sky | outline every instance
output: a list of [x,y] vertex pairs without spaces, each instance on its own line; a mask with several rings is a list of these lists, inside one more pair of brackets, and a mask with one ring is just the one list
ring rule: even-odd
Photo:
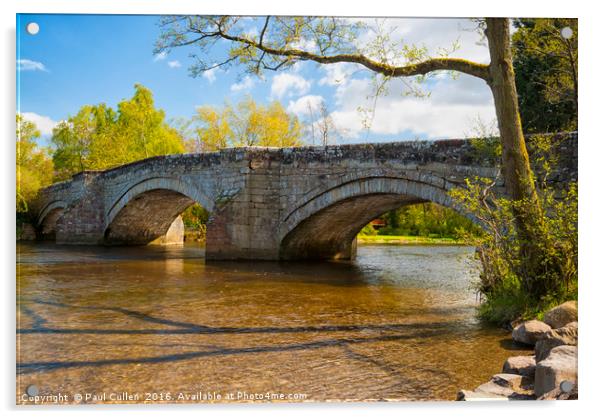
[[[403,79],[394,79],[389,86],[387,95],[379,97],[375,104],[370,97],[373,85],[370,72],[352,64],[320,65],[306,61],[284,71],[268,72],[261,78],[245,75],[241,67],[212,71],[196,78],[191,77],[188,70],[193,61],[190,55],[196,51],[194,46],[175,49],[167,54],[153,55],[153,47],[160,33],[159,15],[99,15],[19,14],[17,20],[17,111],[38,126],[46,144],[55,124],[75,114],[82,105],[103,103],[115,107],[119,101],[131,97],[137,82],[153,90],[156,106],[164,110],[168,119],[191,118],[199,105],[223,106],[225,100],[235,104],[250,94],[259,104],[277,100],[290,112],[306,122],[310,121],[307,103],[315,109],[324,102],[341,136],[336,142],[348,143],[448,138],[460,138],[474,135],[478,120],[489,126],[496,123],[492,96],[484,81],[465,75],[438,74],[423,84],[421,89],[431,95],[423,98],[408,94]],[[467,19],[440,19],[395,18],[377,21],[392,32],[393,39],[425,47],[433,54],[456,43],[460,46],[452,55],[483,63],[489,62],[488,49],[480,34],[475,29],[475,23]],[[363,117],[358,108],[370,109],[373,105],[375,113],[368,130],[362,122]],[[36,22],[41,30],[35,35],[28,34],[25,28],[29,22]],[[363,42],[369,42],[372,35],[367,34]],[[256,31],[249,20],[249,32]]]

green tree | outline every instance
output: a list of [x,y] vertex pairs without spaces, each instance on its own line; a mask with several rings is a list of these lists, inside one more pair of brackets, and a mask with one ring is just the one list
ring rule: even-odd
[[183,142],[177,131],[166,123],[164,111],[155,108],[152,92],[148,88],[136,83],[134,96],[129,100],[124,100],[118,104],[118,118],[116,124],[117,133],[116,140],[127,145],[128,156],[127,160],[132,161],[153,156],[180,153],[184,151]]
[[275,147],[285,147],[301,145],[301,125],[297,117],[288,113],[280,103],[275,101],[265,105],[258,104],[249,96],[235,106],[228,104],[221,108],[217,108],[210,106],[203,106],[198,108],[194,120],[199,125],[195,130],[195,141],[192,142],[194,151],[213,151],[228,147],[254,146]]
[[180,134],[165,121],[164,111],[155,108],[152,92],[144,86],[136,84],[133,98],[119,102],[116,112],[105,104],[83,106],[77,114],[60,123],[54,130],[52,139],[55,149],[53,156],[57,179],[65,179],[82,170],[101,170],[145,158],[160,155],[180,153],[184,152],[184,142]]
[[[545,18],[529,19],[522,18],[513,21],[516,31],[512,36],[513,63],[515,71],[520,111],[525,132],[532,133],[554,132],[577,129],[578,89],[578,19]],[[572,36],[566,38],[561,35],[562,28],[571,28]]]
[[54,164],[57,171],[56,175],[58,179],[64,179],[69,178],[72,174],[86,170],[95,169],[102,165],[97,156],[92,151],[97,148],[97,144],[100,130],[99,115],[103,109],[107,108],[103,105],[96,106],[84,105],[75,116],[70,117],[65,121],[61,121],[53,130],[52,142],[55,148],[53,155]]
[[27,211],[29,203],[34,199],[40,188],[47,186],[52,182],[53,170],[53,164],[47,153],[47,150],[39,148],[37,144],[36,139],[40,137],[40,133],[35,124],[24,119],[21,115],[16,114],[16,209],[18,213]]
[[211,106],[202,106],[197,108],[197,113],[193,119],[200,124],[195,130],[195,135],[192,144],[192,151],[198,152],[213,151],[219,150],[228,147],[233,135],[232,129],[230,127],[231,109],[228,105],[221,110]]

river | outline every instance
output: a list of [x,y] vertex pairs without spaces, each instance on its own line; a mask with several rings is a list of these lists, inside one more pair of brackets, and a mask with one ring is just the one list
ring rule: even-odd
[[480,323],[475,316],[476,296],[470,285],[478,278],[470,257],[473,248],[460,246],[359,246],[356,261],[327,263],[205,262],[202,248],[193,246],[121,248],[67,247],[48,244],[17,244],[17,401],[28,404],[22,396],[29,385],[35,385],[40,395],[67,394],[67,402],[87,403],[163,401],[216,402],[265,400],[310,401],[345,400],[453,400],[460,388],[472,389],[499,372],[506,357],[529,353],[513,345],[506,331]]

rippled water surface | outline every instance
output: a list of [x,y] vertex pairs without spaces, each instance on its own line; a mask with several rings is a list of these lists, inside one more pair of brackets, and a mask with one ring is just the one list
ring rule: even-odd
[[[31,383],[43,394],[117,395],[138,395],[138,401],[167,399],[182,395],[190,397],[221,396],[220,401],[248,401],[254,394],[281,393],[292,400],[454,399],[459,388],[474,388],[499,371],[506,357],[526,352],[513,347],[507,332],[480,324],[475,317],[475,293],[469,288],[476,275],[469,265],[472,248],[456,246],[360,246],[357,261],[346,263],[205,262],[202,249],[195,247],[97,248],[42,245],[18,245],[17,286],[17,400]],[[87,402],[105,402],[101,397]]]

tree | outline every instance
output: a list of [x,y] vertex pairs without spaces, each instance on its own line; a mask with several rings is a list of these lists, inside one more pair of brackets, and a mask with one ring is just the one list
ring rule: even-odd
[[198,107],[194,119],[199,125],[195,130],[194,151],[213,151],[228,147],[254,146],[275,147],[286,147],[300,145],[301,125],[296,116],[289,114],[279,102],[275,101],[265,106],[258,104],[249,96],[234,107],[227,103],[222,109],[209,106]]
[[117,134],[116,138],[123,144],[128,144],[127,149],[129,153],[127,160],[132,161],[153,156],[180,153],[184,151],[183,142],[177,131],[168,125],[165,120],[165,114],[163,110],[155,108],[152,92],[148,88],[136,83],[134,96],[129,100],[121,101],[118,105],[118,118],[116,124]]
[[52,142],[55,147],[53,157],[57,179],[65,179],[84,170],[101,170],[152,156],[179,153],[184,151],[183,140],[177,131],[166,123],[164,112],[155,108],[151,90],[137,83],[133,98],[119,102],[117,112],[104,104],[83,106],[77,114],[58,124],[53,131]]
[[65,179],[69,177],[73,174],[85,170],[100,168],[103,164],[93,150],[98,149],[97,144],[101,129],[100,116],[104,110],[108,110],[105,105],[92,106],[90,105],[84,105],[75,116],[69,118],[65,121],[61,121],[53,130],[53,135],[51,140],[55,147],[53,155],[53,160],[57,173],[57,179]]
[[[539,228],[543,215],[536,191],[521,125],[511,50],[509,18],[486,18],[482,22],[490,53],[490,64],[482,64],[446,55],[431,58],[423,48],[391,43],[389,37],[377,28],[376,41],[366,44],[357,41],[365,26],[362,22],[345,19],[314,17],[278,17],[268,16],[262,19],[256,35],[246,29],[247,22],[240,17],[224,16],[174,16],[161,19],[163,29],[156,45],[156,52],[164,52],[174,48],[193,45],[201,51],[191,69],[193,76],[217,67],[227,67],[237,64],[244,66],[248,73],[259,75],[264,71],[285,69],[299,61],[312,61],[323,64],[352,63],[359,65],[387,79],[399,77],[423,77],[437,71],[451,71],[464,73],[484,80],[491,89],[494,100],[502,148],[502,168],[506,189],[511,199],[524,204],[514,207],[517,231],[522,245],[521,254],[524,261],[524,280],[528,287],[537,288],[537,273],[546,269],[546,255],[538,252],[538,247],[531,245],[539,239]],[[229,41],[230,47],[227,56],[217,60],[210,52],[221,41]]]
[[[512,36],[513,64],[515,69],[520,111],[525,132],[534,133],[554,132],[577,129],[578,89],[578,26],[577,19],[543,18],[523,19],[513,21],[516,31]],[[572,32],[571,36],[566,38],[560,34],[563,28],[570,28]]]
[[40,149],[35,140],[40,137],[40,133],[34,123],[26,120],[18,113],[16,119],[16,208],[17,212],[27,212],[29,203],[34,199],[39,190],[52,182],[53,169],[53,165],[45,149]]
[[231,109],[228,105],[221,110],[211,106],[201,106],[197,108],[197,114],[193,117],[194,121],[200,123],[200,126],[195,129],[195,138],[192,143],[193,145],[193,151],[198,152],[215,151],[227,147],[233,136],[232,130],[230,127]]
[[335,144],[337,138],[341,136],[340,130],[338,128],[329,112],[327,104],[323,101],[320,101],[318,109],[318,119],[316,120],[311,102],[306,103],[309,116],[308,126],[309,124],[307,136],[311,139],[311,143],[315,145],[316,143],[316,131],[318,136],[319,144],[325,146],[329,144]]

